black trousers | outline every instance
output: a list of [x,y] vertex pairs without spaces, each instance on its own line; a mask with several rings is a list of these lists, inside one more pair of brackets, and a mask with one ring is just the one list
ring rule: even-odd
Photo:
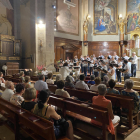
[[87,75],[87,71],[88,67],[83,67],[84,73],[86,77]]
[[90,75],[94,74],[93,73],[93,67],[90,67]]
[[131,75],[132,77],[136,77],[136,64],[131,64]]
[[121,82],[121,72],[117,70],[116,71],[118,82]]
[[124,81],[128,79],[130,79],[130,74],[124,74]]

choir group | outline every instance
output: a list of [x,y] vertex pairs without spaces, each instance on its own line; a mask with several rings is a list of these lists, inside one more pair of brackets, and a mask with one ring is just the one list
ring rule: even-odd
[[[132,53],[132,57],[128,57],[125,52],[122,57],[117,56],[116,52],[113,53],[113,56],[111,56],[109,52],[108,52],[106,56],[103,56],[101,52],[97,58],[94,54],[89,57],[89,55],[83,57],[82,54],[79,60],[77,56],[75,56],[73,60],[70,60],[67,56],[67,60],[63,61],[61,58],[59,62],[58,60],[59,70],[61,71],[63,67],[67,66],[70,68],[68,69],[73,69],[80,73],[80,72],[85,74],[86,77],[87,75],[87,73],[95,75],[95,77],[100,77],[102,80],[105,75],[106,75],[110,78],[108,79],[114,79],[114,81],[117,77],[118,83],[121,83],[121,78],[122,74],[124,76],[124,80],[128,79],[131,77],[136,77],[137,58],[137,57],[135,52]],[[69,70],[68,70],[69,72],[71,71]]]

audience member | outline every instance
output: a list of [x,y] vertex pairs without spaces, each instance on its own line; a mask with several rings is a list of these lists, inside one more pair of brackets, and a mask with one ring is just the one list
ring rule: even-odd
[[[111,101],[106,99],[105,96],[107,90],[106,85],[102,84],[101,83],[98,87],[98,91],[99,95],[98,96],[94,96],[92,99],[92,104],[95,105],[96,105],[107,108],[109,113],[109,120],[110,118],[108,129],[111,133],[111,134],[115,134],[115,132],[114,125],[120,121],[120,117],[118,116],[114,116],[113,114],[112,105]],[[92,123],[100,125],[99,124],[97,121],[93,120],[91,120]]]
[[80,89],[82,89],[89,90],[89,89],[88,85],[84,82],[85,78],[85,75],[83,74],[81,75],[80,76],[80,81],[79,81],[75,84],[75,88]]
[[54,84],[57,85],[57,82],[60,80],[62,80],[62,76],[63,75],[59,74],[57,75],[56,76],[56,81],[54,81]]
[[3,77],[3,73],[1,71],[0,74],[0,83],[5,83],[5,81]]
[[21,105],[21,104],[24,100],[24,98],[22,96],[25,91],[25,87],[24,84],[17,84],[16,87],[16,93],[11,96],[10,101],[12,103],[16,105]]
[[138,113],[139,109],[140,109],[139,106],[139,96],[138,92],[132,89],[134,84],[134,83],[131,79],[127,79],[126,81],[125,79],[125,83],[126,89],[125,88],[122,92],[121,91],[122,95],[134,97],[134,112],[132,113]]
[[87,84],[89,84],[94,85],[95,83],[94,78],[95,80],[95,76],[93,75],[90,76],[90,81],[87,82]]
[[22,70],[20,73],[20,77],[18,78],[21,78],[23,84],[25,81],[24,72]]
[[94,81],[95,81],[95,84],[93,85],[91,85],[90,90],[94,91],[98,91],[98,86],[101,82],[101,78],[97,77],[96,77]]
[[73,77],[73,72],[70,72],[70,75],[69,75],[72,80],[73,83],[75,81]]
[[51,73],[48,74],[48,80],[47,78],[46,83],[50,84],[54,84],[54,81],[52,80],[53,74]]
[[109,85],[108,84],[109,78],[106,74],[103,78],[103,81],[101,83],[106,85],[108,88]]
[[56,95],[58,95],[68,98],[70,98],[70,96],[68,92],[64,90],[64,82],[61,80],[57,82],[57,88],[55,92]]
[[[50,120],[52,119],[57,120],[61,119],[61,116],[57,114],[57,113],[54,108],[48,105],[47,104],[49,100],[49,96],[50,92],[49,90],[42,90],[39,95],[39,100],[38,104],[36,104],[34,108],[33,113],[39,116],[44,118],[45,119]],[[73,140],[73,130],[72,123],[69,121],[67,121],[67,125],[65,125],[65,127],[60,125],[59,127],[57,126],[56,128],[54,124],[54,130],[56,138],[62,137],[62,135],[67,133],[68,134],[68,138],[71,140]]]
[[44,67],[41,73],[41,74],[45,76],[45,81],[46,81],[48,77],[46,76],[48,76],[48,72],[46,68],[47,67]]
[[45,76],[44,75],[40,75],[39,78],[39,79],[35,84],[35,86],[34,86],[37,91],[39,91],[43,90],[48,89],[48,86],[46,82],[45,81]]
[[30,76],[25,76],[25,84],[24,82],[25,86],[25,89],[30,88],[31,88]]
[[110,88],[107,89],[107,93],[112,94],[119,94],[121,93],[117,90],[115,89],[114,88],[116,84],[116,82],[112,79],[110,79],[108,83]]
[[67,76],[66,78],[65,87],[71,88],[75,88],[75,87],[72,80],[70,76]]
[[31,111],[33,111],[34,105],[35,107],[36,102],[31,101],[36,98],[36,89],[34,88],[29,88],[25,90],[24,96],[24,100],[21,104],[21,107],[26,110]]
[[6,89],[5,90],[2,94],[2,98],[8,101],[10,101],[10,99],[14,93],[14,85],[11,81],[7,81],[5,84]]

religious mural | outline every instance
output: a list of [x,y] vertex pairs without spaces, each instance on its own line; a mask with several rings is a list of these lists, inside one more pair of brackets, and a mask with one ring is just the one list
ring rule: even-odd
[[127,12],[128,20],[126,29],[126,33],[130,33],[129,32],[134,30],[138,24],[139,14],[138,14],[140,11],[140,0],[127,0],[127,4],[126,2],[127,8]]
[[0,34],[6,35],[10,35],[10,36],[14,34],[14,16],[13,5],[12,7],[13,3],[13,0],[0,0]]
[[66,33],[78,35],[79,33],[79,0],[57,0],[57,16],[56,14],[57,18],[57,31],[64,32]]
[[118,0],[94,0],[94,6],[93,6],[94,8],[93,13],[94,11],[93,16],[94,14],[93,20],[94,26],[93,33],[95,34],[102,35],[106,34],[110,35],[109,34],[113,35],[114,34],[118,34],[118,26],[117,24],[118,20],[117,15],[118,17]]

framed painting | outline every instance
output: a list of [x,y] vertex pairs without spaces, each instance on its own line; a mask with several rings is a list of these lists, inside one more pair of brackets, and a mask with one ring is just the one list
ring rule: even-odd
[[13,4],[13,0],[0,0],[0,34],[4,35],[8,35],[10,36],[14,35],[14,13]]
[[94,24],[93,30],[93,34],[96,35],[117,35],[118,33],[118,0],[94,0],[93,11],[93,26]]
[[79,0],[57,0],[56,18],[57,19],[56,28],[58,32],[61,32],[70,34],[79,35]]
[[126,0],[126,8],[127,6],[126,11],[128,20],[126,28],[126,34],[128,34],[132,31],[135,30],[135,29],[138,24],[139,14],[138,14],[140,11],[140,0]]

